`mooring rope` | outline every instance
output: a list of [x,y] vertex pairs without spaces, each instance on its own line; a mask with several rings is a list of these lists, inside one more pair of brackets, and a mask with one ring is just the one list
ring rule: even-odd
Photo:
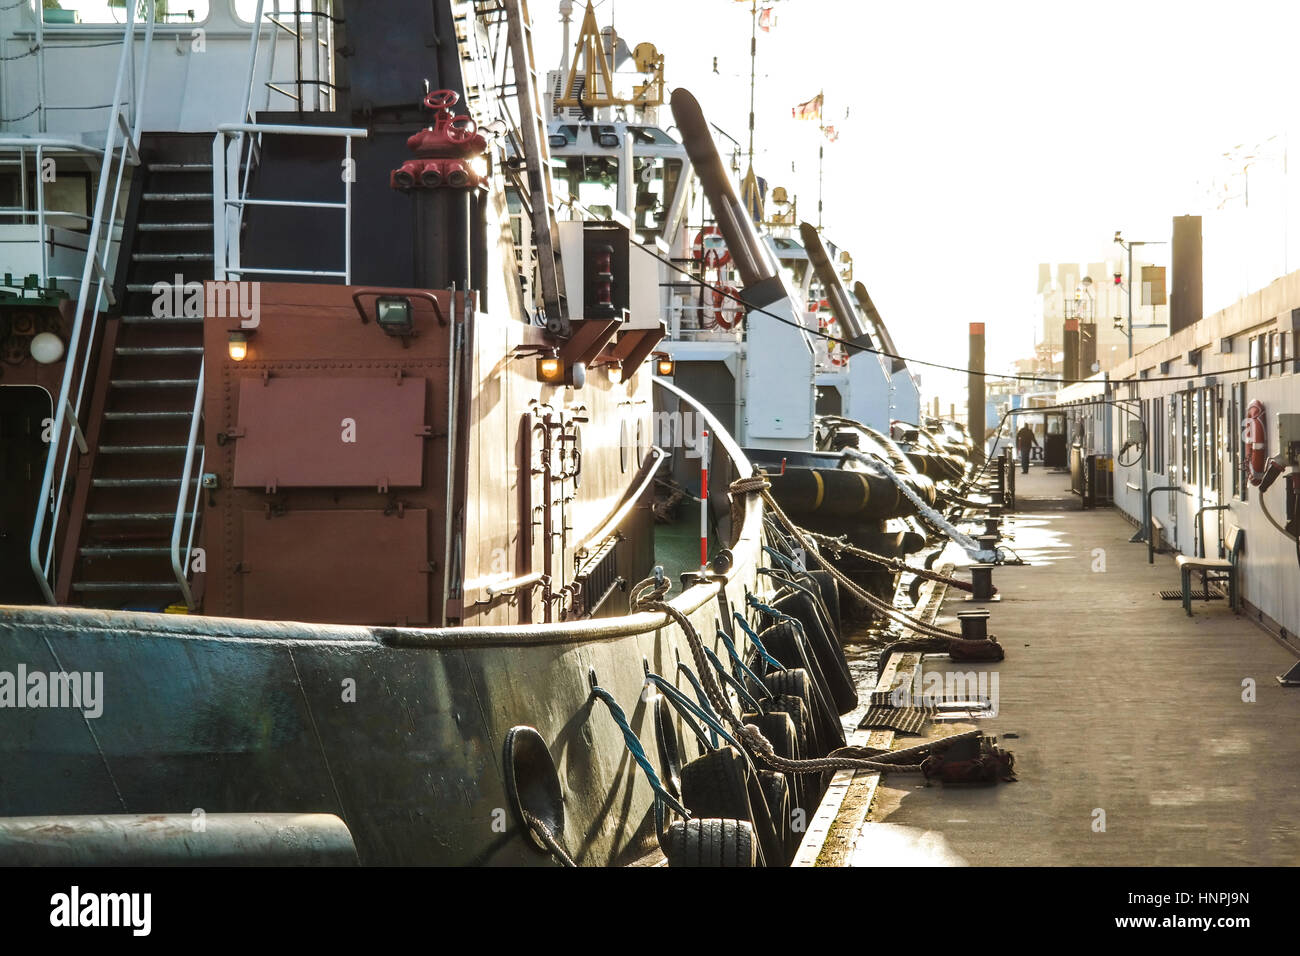
[[555,857],[567,868],[576,868],[577,864],[548,825],[527,810],[520,810],[524,820],[532,832],[537,835]]
[[711,668],[700,636],[686,615],[663,600],[672,586],[666,578],[650,577],[637,584],[631,591],[631,606],[634,611],[650,611],[662,613],[674,621],[686,637],[704,691],[711,706],[726,722],[754,757],[769,768],[786,773],[818,773],[830,770],[864,770],[881,773],[922,773],[921,764],[895,764],[887,761],[839,757],[793,760],[777,755],[770,741],[753,724],[746,724],[734,713]]
[[874,553],[848,543],[846,534],[836,538],[804,529],[805,533],[813,540],[835,554],[845,553],[880,564],[893,571],[903,573],[909,573],[923,579],[946,584],[964,591],[973,591],[973,585],[969,582],[925,568],[919,568],[908,564],[898,558]]
[[806,555],[813,556],[848,592],[880,613],[896,622],[926,635],[960,641],[961,635],[929,623],[906,613],[863,589],[850,579],[830,561],[818,552],[814,544],[805,533],[781,508],[770,491],[770,484],[763,475],[735,480],[730,487],[732,495],[759,493],[770,510],[790,532]]

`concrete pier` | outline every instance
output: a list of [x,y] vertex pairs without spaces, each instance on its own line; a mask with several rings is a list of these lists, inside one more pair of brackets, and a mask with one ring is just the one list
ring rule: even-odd
[[[990,665],[953,664],[942,655],[926,655],[924,671],[987,671],[996,676],[998,714],[970,723],[930,725],[935,738],[977,726],[1015,754],[1018,782],[986,787],[926,786],[920,778],[893,774],[877,784],[870,813],[840,865],[967,863],[973,865],[1295,865],[1300,857],[1300,689],[1280,687],[1274,677],[1294,665],[1296,654],[1250,621],[1229,611],[1227,600],[1195,602],[1189,619],[1178,601],[1162,600],[1157,592],[1179,588],[1179,574],[1168,554],[1147,565],[1145,545],[1128,543],[1133,527],[1108,508],[1085,512],[1068,488],[1068,476],[1035,468],[1019,479],[1018,510],[1003,527],[1006,540],[1030,565],[999,567],[994,577],[1002,600],[990,607],[989,631],[1005,646],[1006,661]],[[957,612],[968,608],[961,592],[949,589],[936,622],[955,631]],[[894,747],[912,746],[920,739],[901,736]]]

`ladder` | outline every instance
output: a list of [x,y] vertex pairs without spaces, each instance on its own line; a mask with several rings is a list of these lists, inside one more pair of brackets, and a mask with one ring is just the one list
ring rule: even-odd
[[526,188],[522,195],[527,199],[531,213],[532,238],[535,249],[539,284],[547,328],[553,334],[566,337],[569,333],[569,317],[556,238],[558,234],[550,180],[547,120],[542,104],[533,48],[531,20],[526,0],[502,0],[507,19],[508,44],[513,72],[519,117],[520,160],[526,175]]

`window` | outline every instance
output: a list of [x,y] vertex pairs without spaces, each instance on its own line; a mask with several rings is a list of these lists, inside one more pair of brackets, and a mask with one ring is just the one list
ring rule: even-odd
[[1248,407],[1247,386],[1244,381],[1236,385],[1238,392],[1238,402],[1232,426],[1236,431],[1232,442],[1237,449],[1237,481],[1240,499],[1244,501],[1248,498],[1249,485],[1248,480],[1248,458],[1249,454],[1243,428],[1246,411]]
[[1164,402],[1163,398],[1151,399],[1149,403],[1151,407],[1147,419],[1151,433],[1146,437],[1149,444],[1149,457],[1148,466],[1152,472],[1163,473],[1164,469],[1165,452],[1163,440],[1164,432]]
[[[51,25],[94,24],[126,24],[126,0],[41,0],[44,23]],[[209,0],[157,0],[155,7],[155,23],[194,23],[206,21],[209,11]],[[142,0],[137,0],[135,19],[137,23],[142,22],[146,14],[147,4]],[[255,3],[248,9],[250,17]]]
[[1249,379],[1257,379],[1261,377],[1261,367],[1263,360],[1263,347],[1262,336],[1254,336],[1249,339]]
[[[1226,448],[1230,478],[1230,493],[1235,497],[1239,496],[1240,490],[1239,455],[1238,443],[1233,440],[1226,440]],[[1232,434],[1233,425],[1238,420],[1239,384],[1234,382],[1231,386],[1223,432],[1225,439]]]
[[1171,482],[1176,478],[1177,460],[1177,438],[1179,433],[1177,428],[1176,415],[1178,404],[1176,395],[1171,395],[1168,402],[1167,413],[1167,448],[1168,452],[1166,466],[1161,472],[1167,473]]

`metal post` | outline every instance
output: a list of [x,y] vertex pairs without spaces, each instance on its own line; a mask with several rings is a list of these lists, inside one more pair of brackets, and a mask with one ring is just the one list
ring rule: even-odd
[[1162,491],[1173,491],[1182,494],[1188,493],[1179,486],[1173,485],[1151,488],[1146,497],[1146,531],[1148,547],[1148,564],[1154,564],[1154,532],[1152,520],[1152,500],[1155,493]]
[[708,565],[708,492],[709,433],[706,429],[701,432],[701,517],[700,540],[701,568],[705,569]]

